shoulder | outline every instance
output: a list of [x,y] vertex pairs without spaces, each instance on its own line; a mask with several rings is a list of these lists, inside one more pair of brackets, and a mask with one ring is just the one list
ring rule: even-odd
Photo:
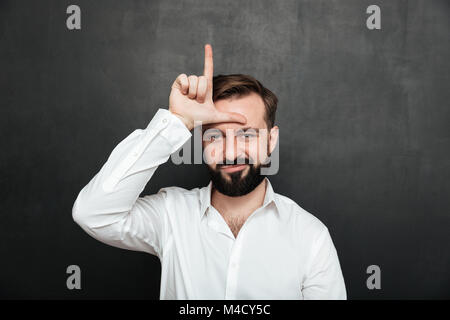
[[166,187],[160,188],[158,192],[138,198],[136,202],[135,206],[143,206],[144,211],[155,212],[166,218],[175,217],[174,221],[181,223],[186,223],[186,221],[190,221],[192,217],[195,217],[200,208],[200,188],[187,189],[176,186],[170,186]]
[[187,189],[182,187],[174,186],[170,186],[161,188],[156,195],[164,202],[166,207],[169,212],[174,212],[179,214],[179,212],[185,212],[183,213],[193,212],[200,208],[200,201],[203,188],[197,187],[191,189]]
[[200,188],[186,189],[181,187],[173,186],[166,187],[160,188],[158,192],[148,195],[146,195],[138,199],[153,202],[165,202],[166,205],[171,203],[178,204],[183,201],[187,201],[198,200],[200,193]]
[[304,209],[298,204],[293,200],[285,196],[275,193],[275,200],[280,213],[281,218],[287,222],[295,226],[296,230],[300,229],[306,233],[310,235],[317,235],[326,231],[327,231],[327,228],[323,222],[317,217],[313,214]]
[[198,197],[200,194],[200,188],[198,187],[190,189],[188,189],[181,187],[175,186],[171,186],[169,187],[164,187],[160,189],[159,189],[158,193],[164,194],[167,197],[182,197],[180,198],[189,197],[187,198]]

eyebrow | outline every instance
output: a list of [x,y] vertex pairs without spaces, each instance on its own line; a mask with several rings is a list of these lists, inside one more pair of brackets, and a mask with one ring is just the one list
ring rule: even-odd
[[259,129],[261,128],[248,127],[244,127],[237,130],[239,130],[247,131],[247,130],[251,129],[257,131],[261,130]]
[[[248,127],[242,127],[244,128],[239,128],[235,130],[238,131],[246,131],[250,129],[251,129],[257,132],[261,129],[260,128]],[[217,128],[207,128],[202,132],[204,133],[208,130],[209,132],[216,131],[220,132],[224,135],[226,135],[226,133],[224,131]]]

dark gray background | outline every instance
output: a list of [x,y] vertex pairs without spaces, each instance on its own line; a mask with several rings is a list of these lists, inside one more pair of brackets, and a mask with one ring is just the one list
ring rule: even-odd
[[[72,220],[71,209],[77,194],[99,170],[115,146],[135,129],[145,127],[159,107],[167,108],[170,85],[179,73],[200,74],[203,70],[203,44],[213,44],[215,74],[242,73],[253,75],[279,96],[277,123],[280,128],[281,171],[270,179],[276,191],[289,197],[323,221],[329,228],[339,255],[350,299],[450,298],[450,177],[449,1],[225,1],[198,0],[192,1],[1,1],[0,5],[0,128],[1,132],[0,298],[159,298],[160,265],[157,257],[107,246],[91,238]],[[159,168],[143,194],[157,192],[161,187],[175,185],[190,188],[206,185],[208,177],[202,165],[177,166],[169,163]],[[66,7],[77,3],[82,9],[82,30],[70,32],[66,27]],[[382,30],[371,31],[366,28],[366,7],[371,4],[380,5],[382,12]],[[66,266],[78,264],[82,271],[82,291],[66,289]],[[366,267],[372,264],[380,265],[382,273],[381,290],[370,291],[366,287]]]

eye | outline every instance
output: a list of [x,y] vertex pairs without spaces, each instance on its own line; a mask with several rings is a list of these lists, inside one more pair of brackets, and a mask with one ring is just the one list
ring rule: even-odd
[[222,136],[221,134],[217,133],[210,133],[212,134],[208,134],[206,138],[208,139],[206,140],[212,141],[216,141],[221,140]]
[[241,133],[237,133],[237,137],[242,138],[247,140],[252,139],[256,137],[257,137],[256,133],[252,132],[239,132]]

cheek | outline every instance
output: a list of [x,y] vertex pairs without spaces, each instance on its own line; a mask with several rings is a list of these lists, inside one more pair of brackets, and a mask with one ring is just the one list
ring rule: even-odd
[[256,139],[253,141],[249,141],[251,142],[247,143],[246,153],[248,158],[250,159],[251,163],[256,164],[260,163],[260,158],[258,154],[258,140]]
[[249,157],[250,157],[255,160],[259,162],[258,155],[258,143],[256,139],[255,141],[249,142],[247,145],[246,151]]
[[268,155],[268,149],[269,147],[267,139],[263,139],[259,138],[261,139],[256,139],[248,144],[247,153],[248,151],[248,156],[255,160],[257,162],[255,163],[260,163],[266,159]]
[[203,144],[203,158],[206,163],[209,164],[221,163],[221,162],[223,158],[223,148],[221,143],[217,143],[212,142],[208,143]]

